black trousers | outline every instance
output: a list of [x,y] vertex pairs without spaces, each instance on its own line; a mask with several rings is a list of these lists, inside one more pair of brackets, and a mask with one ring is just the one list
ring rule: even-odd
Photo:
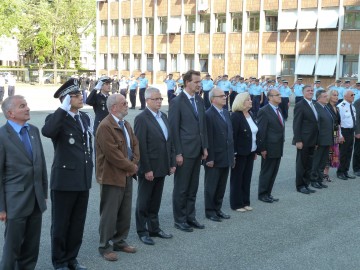
[[204,95],[204,98],[203,98],[205,106],[205,110],[206,110],[211,107],[211,104],[209,98],[209,92],[211,91],[203,91]]
[[353,149],[354,139],[354,129],[350,128],[341,128],[341,131],[345,141],[341,144],[339,144],[340,160],[340,164],[337,171],[338,174],[343,173],[347,173],[349,170],[352,153]]
[[260,95],[253,95],[252,100],[252,107],[251,111],[253,112],[253,115],[255,119],[257,118],[257,114],[260,108],[261,95],[260,97]]
[[201,154],[196,158],[183,158],[183,165],[177,167],[174,178],[173,199],[173,208],[174,222],[181,223],[194,220],[196,215],[195,207],[197,191],[198,191],[200,169],[201,163]]
[[139,97],[141,105],[141,109],[145,109],[145,92],[146,88],[140,88],[139,91]]
[[69,263],[75,263],[82,243],[84,228],[86,217],[89,194],[89,191],[63,191],[51,190],[52,212],[51,237],[52,253],[52,261],[54,268],[67,267]]
[[171,100],[175,97],[174,90],[167,90],[168,104],[170,105]]
[[136,106],[136,90],[130,90],[130,96],[131,108],[135,108]]
[[3,100],[4,94],[5,90],[4,92],[4,87],[0,87],[0,102],[4,101]]
[[0,265],[0,269],[5,270],[9,269],[30,270],[35,269],[38,257],[39,251],[40,240],[42,220],[42,214],[36,201],[35,203],[33,212],[28,216],[19,218],[7,219],[5,224],[4,243],[2,258]]
[[121,93],[125,98],[126,100],[127,96],[127,93],[126,95],[127,89],[121,89],[120,91],[120,95]]
[[273,187],[279,168],[281,160],[281,158],[271,158],[267,157],[266,159],[261,158],[261,168],[259,176],[258,197],[268,196],[271,195]]
[[296,188],[299,189],[302,187],[306,187],[309,185],[310,181],[310,173],[311,173],[313,157],[315,146],[307,147],[304,146],[301,150],[297,148],[296,165]]
[[232,105],[234,101],[236,96],[237,96],[237,92],[233,91],[232,92],[230,95],[230,108],[232,108]]
[[152,181],[146,180],[144,176],[138,176],[138,192],[136,206],[136,224],[137,232],[140,237],[142,236],[149,235],[149,233],[155,233],[160,231],[159,220],[158,214],[160,209],[162,196],[165,177],[155,177]]
[[318,146],[314,153],[312,166],[310,178],[311,182],[321,182],[323,181],[324,171],[326,164],[329,159],[329,152],[330,146]]
[[245,207],[250,205],[250,188],[255,152],[253,152],[246,156],[236,156],[236,162],[235,167],[231,169],[230,184],[230,207],[234,210]]
[[303,96],[296,96],[295,99],[295,103],[297,103],[303,99]]
[[229,167],[221,168],[214,167],[212,168],[205,166],[205,181],[204,190],[205,208],[205,212],[206,216],[210,216],[215,215],[220,211],[222,206],[224,194],[226,189],[227,180],[229,173]]
[[[360,139],[355,138],[354,148],[353,155],[353,171],[356,172],[360,172]],[[360,113],[359,111],[358,113]]]
[[288,110],[289,98],[287,97],[282,97],[281,99],[281,103],[279,105],[280,108],[283,116],[284,120],[287,120],[288,116]]

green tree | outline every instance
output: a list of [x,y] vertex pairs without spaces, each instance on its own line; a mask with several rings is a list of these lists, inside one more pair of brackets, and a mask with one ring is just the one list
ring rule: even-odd
[[18,27],[19,19],[21,18],[22,10],[21,5],[22,7],[22,3],[21,1],[13,0],[1,0],[0,9],[0,36],[4,35],[9,37],[13,34],[15,29]]

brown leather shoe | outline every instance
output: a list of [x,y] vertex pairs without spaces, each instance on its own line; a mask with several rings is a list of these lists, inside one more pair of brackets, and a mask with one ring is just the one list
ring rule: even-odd
[[129,245],[124,247],[119,247],[115,246],[112,248],[116,251],[119,251],[127,253],[136,253],[137,251],[135,247]]
[[105,260],[110,261],[117,261],[118,259],[118,255],[116,253],[112,251],[109,251],[102,254],[102,255]]

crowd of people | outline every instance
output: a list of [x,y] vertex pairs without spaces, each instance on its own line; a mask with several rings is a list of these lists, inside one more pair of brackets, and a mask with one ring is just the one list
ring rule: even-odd
[[[81,110],[85,100],[81,80],[72,77],[56,91],[54,97],[62,103],[55,112],[47,116],[40,133],[53,141],[54,159],[51,167],[49,191],[45,157],[38,128],[28,123],[31,114],[24,97],[18,95],[8,96],[1,105],[7,123],[0,130],[0,220],[6,222],[5,238],[0,269],[34,269],[38,258],[42,217],[49,193],[51,201],[51,258],[54,269],[88,269],[77,260],[82,241],[93,172],[100,187],[99,253],[106,261],[118,261],[118,252],[136,253],[137,249],[126,241],[129,233],[132,208],[133,178],[138,180],[135,212],[136,230],[140,240],[147,245],[155,245],[154,237],[169,239],[174,236],[162,229],[159,220],[159,212],[166,175],[174,175],[172,202],[175,229],[186,232],[205,229],[205,225],[199,222],[196,216],[196,205],[201,165],[205,169],[204,185],[205,217],[211,221],[220,223],[232,217],[221,209],[228,180],[230,174],[230,208],[241,213],[252,211],[250,192],[254,161],[259,157],[261,161],[258,183],[258,200],[267,203],[279,202],[272,192],[284,151],[285,125],[288,117],[289,97],[294,93],[296,97],[293,124],[293,145],[297,148],[295,188],[300,194],[310,194],[327,187],[330,166],[337,168],[337,178],[345,180],[360,176],[360,112],[360,100],[354,102],[360,83],[356,83],[354,91],[346,81],[343,87],[339,81],[328,87],[329,91],[322,89],[319,80],[313,85],[303,85],[300,77],[292,87],[278,76],[277,81],[252,78],[246,81],[242,76],[235,76],[229,80],[227,74],[212,81],[210,74],[202,78],[199,71],[190,70],[175,81],[170,73],[165,79],[169,104],[168,116],[161,111],[163,98],[159,89],[149,86],[144,72],[139,78],[119,79],[103,76],[95,83],[85,102],[94,108],[95,120]],[[138,88],[142,112],[135,117],[134,129],[126,119],[129,109],[135,109]],[[355,176],[349,172],[351,157]],[[129,91],[131,104],[130,108],[125,97]]]

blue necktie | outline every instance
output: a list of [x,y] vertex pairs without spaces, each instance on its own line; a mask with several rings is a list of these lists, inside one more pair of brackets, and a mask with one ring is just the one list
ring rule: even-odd
[[196,115],[198,115],[197,108],[196,110],[195,100],[193,96],[192,98],[190,98],[191,103],[193,107],[193,109]]
[[122,130],[123,130],[126,143],[127,147],[128,156],[129,160],[132,160],[133,158],[133,154],[131,149],[128,143],[125,129],[124,123],[125,122],[120,120],[118,123]]
[[27,133],[27,129],[24,125],[24,127],[22,127],[20,131],[21,139],[26,150],[30,159],[32,160],[33,155],[31,146],[28,134]]

